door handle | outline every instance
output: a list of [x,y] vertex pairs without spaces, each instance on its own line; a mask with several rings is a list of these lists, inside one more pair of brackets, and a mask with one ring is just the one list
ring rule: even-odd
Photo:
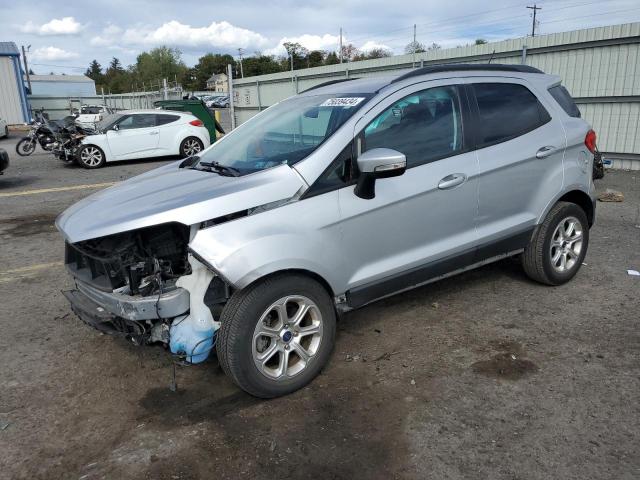
[[152,135],[158,135],[159,132],[157,131],[153,131],[148,134]]
[[449,189],[453,188],[460,185],[466,181],[467,177],[465,174],[459,173],[454,173],[456,174],[451,174],[441,179],[437,187],[442,190]]
[[556,147],[552,146],[545,146],[541,148],[536,152],[536,158],[540,159],[548,157],[556,151]]

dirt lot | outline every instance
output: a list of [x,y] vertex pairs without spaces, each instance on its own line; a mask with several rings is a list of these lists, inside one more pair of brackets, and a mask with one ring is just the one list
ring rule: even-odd
[[[0,363],[0,478],[148,478],[152,479],[249,478],[372,479],[376,478],[491,479],[640,479],[640,278],[627,275],[627,268],[640,269],[640,173],[611,172],[597,186],[621,189],[627,198],[620,204],[599,204],[586,263],[572,283],[553,289],[527,281],[516,260],[508,260],[374,304],[348,315],[339,325],[336,348],[329,366],[309,387],[285,398],[262,402],[239,391],[223,374],[216,361],[177,369],[179,392],[170,392],[171,358],[160,348],[140,348],[85,327],[71,312],[60,290],[71,286],[62,266],[63,242],[51,223],[63,209],[97,189],[47,190],[118,181],[166,163],[155,161],[118,164],[94,172],[64,165],[40,151],[29,158],[11,157],[11,167],[0,179]],[[13,152],[15,138],[0,141],[0,147]]]

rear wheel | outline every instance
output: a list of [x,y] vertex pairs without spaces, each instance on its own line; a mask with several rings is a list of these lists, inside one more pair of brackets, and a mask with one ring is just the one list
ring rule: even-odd
[[82,167],[89,169],[93,169],[102,167],[106,163],[106,159],[103,151],[98,147],[94,145],[84,145],[79,151],[77,156],[78,162]]
[[32,139],[27,137],[19,141],[16,146],[16,153],[21,156],[28,156],[32,154],[35,150],[36,146],[36,142]]
[[181,142],[180,149],[180,155],[183,157],[190,157],[198,154],[204,149],[204,145],[201,140],[196,137],[187,137]]
[[550,285],[559,285],[567,282],[572,279],[580,268],[586,255],[589,239],[589,226],[586,214],[578,205],[566,202],[559,202],[550,211],[544,221],[538,228],[522,257],[523,266],[527,275],[538,282]]
[[218,358],[223,369],[240,388],[257,397],[272,398],[290,393],[303,387],[315,377],[326,363],[333,348],[336,325],[335,312],[331,298],[321,284],[307,277],[300,275],[278,275],[259,282],[245,290],[236,292],[225,307],[221,316],[222,324],[217,336],[216,347]]

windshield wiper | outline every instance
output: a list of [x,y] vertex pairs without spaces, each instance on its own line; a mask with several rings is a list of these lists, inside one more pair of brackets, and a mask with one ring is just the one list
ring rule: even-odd
[[241,175],[239,170],[229,166],[223,165],[217,162],[200,162],[195,166],[200,166],[215,171],[215,172],[223,175],[237,177]]

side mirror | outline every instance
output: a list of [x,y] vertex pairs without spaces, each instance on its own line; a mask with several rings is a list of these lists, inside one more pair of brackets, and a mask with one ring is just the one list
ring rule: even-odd
[[358,167],[360,171],[360,175],[354,193],[359,197],[365,199],[371,199],[375,197],[375,183],[376,179],[395,177],[403,174],[406,169],[406,156],[399,152],[391,149],[383,148],[376,148],[362,153],[357,160]]
[[114,131],[119,131],[119,126],[120,125],[116,124],[114,125],[113,125],[111,129]]

